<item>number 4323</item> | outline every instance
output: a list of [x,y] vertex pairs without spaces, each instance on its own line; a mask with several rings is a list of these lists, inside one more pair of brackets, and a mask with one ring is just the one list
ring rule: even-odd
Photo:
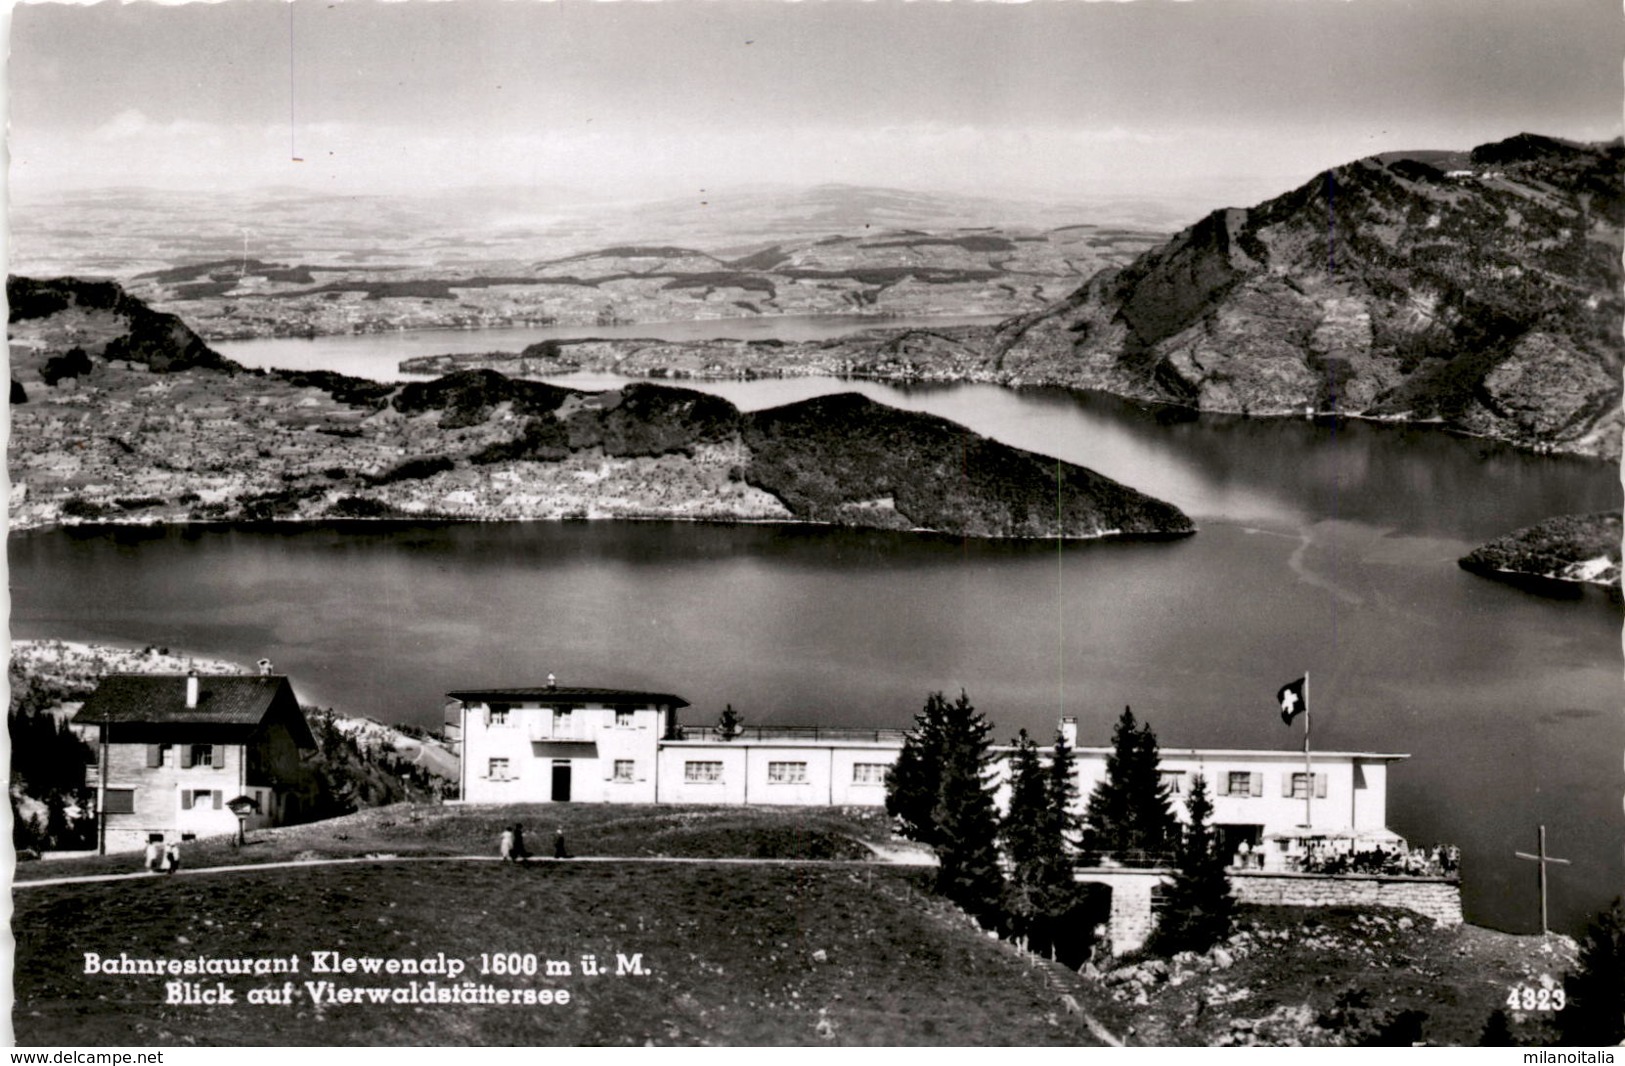
[[1506,1001],[1508,1007],[1515,1010],[1530,1011],[1560,1011],[1566,1006],[1566,994],[1562,988],[1539,988],[1520,986],[1513,986],[1510,991]]

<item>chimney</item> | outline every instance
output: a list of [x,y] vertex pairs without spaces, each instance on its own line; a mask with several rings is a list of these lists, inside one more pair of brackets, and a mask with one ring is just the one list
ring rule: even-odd
[[199,692],[199,679],[195,668],[189,671],[186,682],[186,707],[193,710],[198,706]]
[[274,668],[272,661],[267,658],[262,658],[257,661],[260,675],[272,675]]
[[554,674],[549,673],[547,677],[547,687],[550,689],[556,689],[556,679]]
[[1060,720],[1059,730],[1060,734],[1068,746],[1073,748],[1077,747],[1077,718],[1073,716],[1063,716]]

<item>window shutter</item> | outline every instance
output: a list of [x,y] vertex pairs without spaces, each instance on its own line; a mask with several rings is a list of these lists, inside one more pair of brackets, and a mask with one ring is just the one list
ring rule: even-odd
[[1261,772],[1252,772],[1250,781],[1251,787],[1251,795],[1255,797],[1262,797],[1263,793],[1263,776]]
[[1282,794],[1283,798],[1290,798],[1293,793],[1293,774],[1289,772],[1282,773]]
[[1323,773],[1318,773],[1314,775],[1315,798],[1326,798],[1327,794],[1327,775]]
[[1222,796],[1228,796],[1230,792],[1229,776],[1228,773],[1221,773],[1216,776],[1216,794]]
[[150,768],[159,767],[162,763],[162,750],[160,745],[150,743],[147,747],[146,767]]
[[223,806],[223,790],[215,790],[213,793],[213,809],[217,810],[221,810]]
[[193,749],[191,745],[185,744],[179,745],[180,755],[180,766],[184,768],[190,768],[193,764]]
[[189,790],[182,790],[181,795],[181,808],[184,810],[190,810],[193,806],[193,793]]

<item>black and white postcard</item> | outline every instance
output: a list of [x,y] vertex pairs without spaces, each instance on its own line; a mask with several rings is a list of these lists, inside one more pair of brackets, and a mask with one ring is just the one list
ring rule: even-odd
[[967,2],[228,0],[218,3],[18,3],[9,17],[7,242],[13,1040],[22,1045],[155,1051],[198,1045],[1618,1045],[1622,1030],[1625,695],[1620,572],[1625,205],[1620,11],[1593,0]]

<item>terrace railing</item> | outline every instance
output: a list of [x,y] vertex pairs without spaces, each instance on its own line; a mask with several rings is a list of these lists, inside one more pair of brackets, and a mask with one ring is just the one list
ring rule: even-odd
[[684,725],[677,727],[675,740],[701,740],[762,741],[785,740],[808,742],[892,742],[901,744],[907,732],[901,729],[868,729],[856,727],[821,726],[738,726],[730,737],[723,737],[715,725]]

